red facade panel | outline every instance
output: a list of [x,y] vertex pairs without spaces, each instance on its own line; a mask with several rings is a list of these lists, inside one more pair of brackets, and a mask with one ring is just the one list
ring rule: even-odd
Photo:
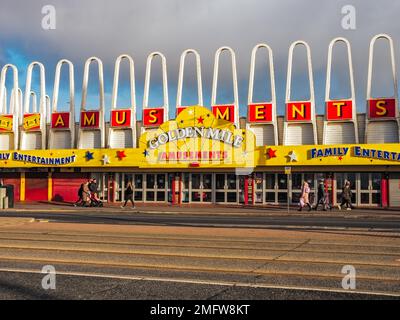
[[25,201],[48,201],[48,173],[43,172],[41,173],[26,173],[25,178]]
[[69,202],[73,202],[77,201],[78,196],[77,195],[80,185],[88,180],[89,176],[87,173],[53,173],[52,178],[52,201]]

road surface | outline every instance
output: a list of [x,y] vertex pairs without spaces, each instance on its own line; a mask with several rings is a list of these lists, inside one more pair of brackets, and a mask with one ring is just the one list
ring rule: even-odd
[[[94,213],[86,215],[86,220],[77,223],[68,215],[57,219],[51,216],[46,220],[31,219],[28,212],[24,218],[0,217],[0,299],[235,299],[398,299],[400,295],[400,233],[396,230],[397,226],[369,222],[365,228],[354,229],[343,226],[346,221],[337,221],[334,228],[320,227],[305,226],[299,222],[302,228],[284,228],[281,220],[279,229],[268,228],[272,222],[263,223],[260,218],[253,222],[243,216],[239,222],[220,217],[190,218],[184,215],[164,217],[156,215],[146,219],[141,215],[129,214],[124,217],[131,222],[115,223],[121,217],[115,217],[107,222],[107,217]],[[43,290],[41,269],[47,265],[53,266],[56,271],[56,289]],[[355,268],[355,289],[346,290],[342,288],[343,273],[342,268],[349,265]]]

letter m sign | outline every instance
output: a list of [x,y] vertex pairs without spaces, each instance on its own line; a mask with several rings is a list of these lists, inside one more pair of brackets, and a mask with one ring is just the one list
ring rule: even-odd
[[82,111],[81,113],[81,117],[80,121],[81,127],[82,128],[94,129],[99,128],[100,111]]

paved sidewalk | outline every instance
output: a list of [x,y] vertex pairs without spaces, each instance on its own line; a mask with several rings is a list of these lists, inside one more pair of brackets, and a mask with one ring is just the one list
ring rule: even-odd
[[136,212],[154,214],[178,214],[201,215],[227,215],[250,216],[303,216],[308,217],[312,216],[335,217],[344,217],[355,218],[359,217],[368,218],[392,218],[396,219],[400,218],[400,210],[373,208],[359,208],[351,211],[343,210],[339,211],[336,207],[331,211],[310,211],[305,210],[298,212],[296,206],[290,207],[289,212],[286,206],[265,206],[261,207],[257,206],[227,205],[197,205],[199,204],[184,205],[148,204],[138,203],[135,211],[129,206],[121,210],[120,203],[111,204],[107,203],[103,208],[99,208],[87,207],[89,208],[75,207],[70,203],[40,202],[32,202],[28,203],[16,203],[15,207],[3,210],[0,210],[0,217],[2,212],[42,212],[77,213],[81,214],[85,212],[90,213],[102,213],[123,212],[132,213]]

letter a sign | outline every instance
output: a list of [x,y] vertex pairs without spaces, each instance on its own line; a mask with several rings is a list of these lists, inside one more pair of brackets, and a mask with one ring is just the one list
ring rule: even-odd
[[287,109],[286,112],[287,121],[310,121],[311,119],[311,103],[309,102],[288,102],[286,106]]
[[99,128],[99,117],[100,119],[99,111],[82,111],[81,114],[80,125],[81,123],[81,128],[89,128],[87,129]]
[[131,110],[129,109],[125,109],[127,110],[112,110],[111,113],[111,126],[114,127],[129,127],[131,124]]
[[61,112],[59,113],[52,113],[51,118],[51,128],[54,129],[61,129],[59,130],[65,129],[69,129],[70,122],[69,124],[70,117],[70,113],[68,112]]

